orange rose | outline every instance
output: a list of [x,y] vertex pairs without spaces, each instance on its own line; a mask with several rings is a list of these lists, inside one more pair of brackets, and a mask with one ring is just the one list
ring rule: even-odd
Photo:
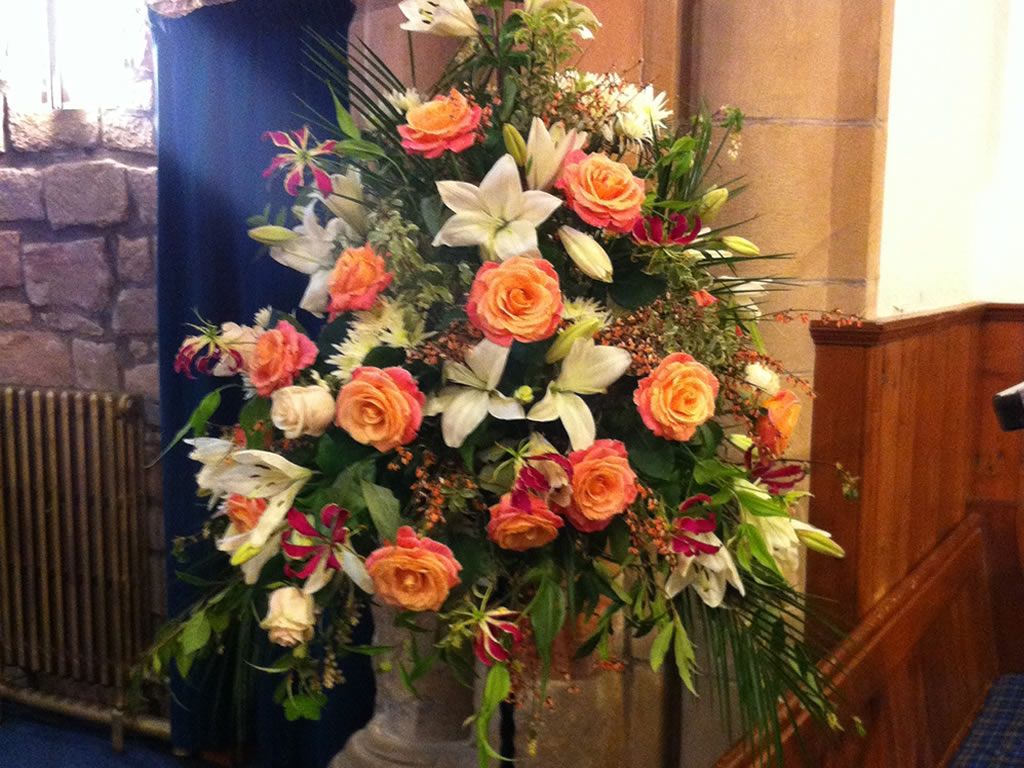
[[386,270],[384,260],[367,245],[359,248],[349,248],[342,252],[333,269],[329,278],[328,288],[330,299],[329,310],[331,320],[344,312],[369,310],[375,302],[378,295],[390,285],[394,276]]
[[239,494],[232,494],[225,500],[224,511],[237,533],[246,533],[255,528],[267,507],[267,499],[255,498],[250,499]]
[[254,387],[259,395],[267,397],[279,388],[292,385],[297,373],[314,362],[317,355],[317,347],[309,338],[298,332],[290,323],[280,320],[275,328],[264,332],[257,338],[252,355],[249,361],[249,376]]
[[460,583],[459,573],[463,567],[455,560],[452,552],[448,547],[426,537],[419,538],[411,527],[404,526],[398,529],[395,545],[388,545],[375,550],[366,560],[365,565],[374,585],[377,597],[388,605],[412,611],[438,611],[447,598],[451,589]]
[[575,451],[568,456],[572,467],[572,501],[564,513],[577,529],[584,532],[594,532],[604,530],[616,516],[622,514],[636,498],[638,492],[635,473],[630,467],[625,446],[618,440],[597,440],[591,447],[583,451]]
[[501,548],[520,552],[544,546],[552,541],[558,536],[558,530],[564,526],[563,519],[551,511],[545,501],[539,497],[531,495],[524,496],[529,500],[529,509],[523,509],[512,502],[512,494],[507,494],[501,497],[500,502],[490,508],[491,519],[487,527],[488,537]]
[[510,346],[513,340],[528,343],[549,338],[558,329],[564,308],[557,274],[551,264],[543,259],[517,255],[501,263],[487,262],[479,270],[470,291],[466,310],[470,322],[483,333],[488,340],[502,346]]
[[453,89],[448,96],[439,95],[432,100],[409,110],[406,117],[408,124],[397,127],[402,139],[402,145],[409,154],[419,154],[431,159],[438,158],[447,150],[458,154],[475,144],[483,110],[478,105],[472,104],[457,90]]
[[758,420],[755,427],[755,440],[761,451],[773,457],[779,457],[787,448],[801,413],[801,405],[796,395],[791,390],[781,390],[763,403],[766,412]]
[[372,446],[382,453],[413,441],[422,422],[425,397],[409,372],[399,367],[381,369],[374,367],[360,367],[354,371],[351,379],[338,393],[335,423],[359,443]]
[[686,353],[675,353],[665,358],[649,376],[642,380],[634,394],[634,401],[645,425],[657,436],[681,442],[689,440],[700,426],[714,416],[719,383],[710,370]]
[[557,187],[565,193],[569,206],[588,224],[623,234],[630,231],[641,214],[641,208],[646,196],[643,181],[633,175],[629,167],[602,154],[587,155],[578,150],[568,156]]

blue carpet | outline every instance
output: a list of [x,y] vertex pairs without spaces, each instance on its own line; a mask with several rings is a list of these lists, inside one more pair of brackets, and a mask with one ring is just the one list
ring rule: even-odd
[[951,762],[949,768],[1024,768],[1024,675],[1008,675],[1002,677],[994,683],[979,714],[956,756]]
[[73,721],[31,718],[21,714],[9,715],[9,705],[5,705],[4,717],[0,723],[0,768],[183,768],[185,763],[171,756],[167,746],[133,738],[128,739],[124,752],[117,754],[111,748],[109,729],[90,728]]

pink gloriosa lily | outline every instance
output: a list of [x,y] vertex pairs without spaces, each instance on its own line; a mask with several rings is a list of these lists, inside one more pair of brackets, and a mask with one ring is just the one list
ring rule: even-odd
[[[701,228],[701,221],[698,216],[694,216],[692,222],[683,214],[675,213],[668,215],[667,219],[657,214],[641,218],[636,221],[632,231],[633,238],[636,244],[657,247],[688,245],[698,238]],[[666,232],[666,224],[669,228]]]
[[496,663],[505,663],[511,660],[511,649],[523,639],[523,634],[517,625],[519,614],[504,608],[499,608],[487,612],[478,624],[476,636],[474,640],[474,651],[480,662],[489,667]]
[[309,167],[318,190],[325,195],[332,194],[333,187],[330,175],[325,171],[317,166],[316,157],[333,153],[336,145],[336,141],[331,140],[323,142],[310,149],[309,145],[311,134],[307,126],[289,134],[283,131],[269,131],[264,134],[264,138],[269,138],[277,147],[288,150],[277,155],[263,174],[264,178],[268,178],[283,168],[289,168],[283,184],[290,195],[296,196],[305,179],[305,169]]
[[334,572],[343,571],[363,589],[369,578],[364,578],[365,569],[358,559],[346,545],[348,537],[347,523],[350,512],[334,504],[323,506],[317,525],[296,508],[292,508],[287,515],[288,528],[281,536],[281,547],[286,557],[293,562],[286,563],[285,572],[290,578],[305,580],[304,591],[313,594],[329,582]]
[[[569,460],[557,453],[552,452],[542,454],[523,456],[524,464],[518,470],[515,483],[512,490],[512,502],[515,506],[525,510],[530,510],[529,496],[532,494],[543,498],[556,497],[555,500],[567,503],[572,475],[572,466]],[[551,472],[545,473],[541,467],[531,465],[535,463],[541,465],[548,461],[564,474],[565,480],[561,488],[554,487],[551,477]],[[556,498],[563,495],[565,498]]]

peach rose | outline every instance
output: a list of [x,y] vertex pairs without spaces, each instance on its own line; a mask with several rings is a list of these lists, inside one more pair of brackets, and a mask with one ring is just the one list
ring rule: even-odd
[[275,390],[292,384],[297,373],[314,362],[317,355],[317,347],[310,339],[296,330],[289,322],[281,320],[275,328],[264,332],[257,338],[253,352],[249,362],[249,375],[252,383],[258,394],[265,397],[270,396]]
[[395,544],[384,546],[374,551],[366,560],[366,567],[375,587],[377,597],[389,605],[412,611],[438,611],[449,595],[450,589],[460,583],[459,573],[462,567],[456,560],[448,547],[426,537],[419,538],[411,527],[403,526],[397,532]]
[[267,499],[257,498],[248,498],[239,494],[231,494],[224,503],[224,511],[237,533],[246,533],[255,528],[267,507]]
[[344,250],[336,263],[329,277],[328,290],[330,298],[329,309],[331,320],[344,312],[369,310],[374,304],[379,294],[389,286],[394,276],[386,270],[384,260],[368,245],[358,248],[351,248]]
[[801,412],[801,405],[796,395],[791,390],[781,390],[763,403],[766,412],[758,420],[755,427],[755,441],[761,450],[773,457],[777,457],[784,453],[788,446]]
[[524,509],[512,503],[512,494],[504,494],[498,503],[490,508],[491,519],[487,527],[488,537],[503,549],[521,552],[543,546],[551,542],[558,536],[558,530],[564,526],[563,519],[551,511],[545,501],[538,496],[528,495],[529,509]]
[[382,369],[374,367],[360,367],[354,371],[351,380],[341,388],[337,399],[335,423],[359,443],[372,446],[382,453],[413,441],[422,423],[425,398],[411,374],[398,366]]
[[268,631],[270,642],[285,647],[293,647],[311,640],[314,633],[315,615],[314,598],[297,587],[290,586],[275,589],[270,596],[267,614],[259,626]]
[[634,401],[637,406],[644,424],[657,436],[681,442],[689,440],[700,426],[714,416],[719,383],[711,371],[688,354],[676,353],[666,357],[650,375],[642,380],[634,394]]
[[624,234],[630,231],[641,214],[641,208],[646,196],[643,180],[636,178],[626,164],[612,160],[603,154],[587,154],[577,149],[567,157],[561,177],[556,186],[565,193],[568,204],[584,221],[593,226]]
[[466,310],[470,322],[483,333],[488,340],[501,346],[510,346],[514,340],[526,343],[547,339],[554,334],[560,323],[564,307],[557,273],[549,262],[543,259],[517,255],[501,263],[487,262],[479,270],[470,291]]
[[458,90],[452,89],[448,96],[439,95],[433,100],[412,108],[406,113],[407,124],[398,127],[402,145],[409,154],[418,154],[430,159],[438,158],[447,150],[456,153],[466,150],[476,142],[478,130],[483,112],[477,104],[471,104]]
[[583,532],[594,532],[604,530],[616,516],[622,514],[635,500],[638,492],[635,475],[629,463],[625,446],[619,440],[598,440],[588,449],[571,453],[568,458],[572,466],[572,501],[564,512],[574,527]]

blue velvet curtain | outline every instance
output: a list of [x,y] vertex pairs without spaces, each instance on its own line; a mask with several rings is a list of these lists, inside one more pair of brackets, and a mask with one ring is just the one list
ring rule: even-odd
[[[306,278],[274,263],[246,236],[246,218],[261,211],[272,198],[277,208],[285,204],[280,177],[265,183],[261,176],[274,151],[261,137],[265,130],[298,128],[302,122],[301,98],[326,115],[334,113],[328,92],[305,68],[302,44],[307,26],[328,34],[346,30],[353,11],[350,0],[240,0],[202,9],[177,20],[152,16],[157,59],[159,180],[158,289],[161,378],[161,416],[166,443],[215,383],[201,378],[192,382],[172,372],[173,357],[188,324],[198,314],[208,320],[249,322],[258,309],[269,304],[288,311],[297,305]],[[275,768],[308,768],[324,765],[352,731],[364,724],[372,709],[372,676],[366,663],[353,662],[344,671],[351,684],[338,689],[320,723],[286,724],[264,689],[252,715],[259,765]],[[172,717],[174,745],[188,751],[231,744],[231,723],[224,706],[214,707],[213,681],[199,686],[176,683]],[[193,468],[181,446],[163,460],[166,539],[194,533],[208,514],[194,498]],[[175,578],[176,562],[168,568],[168,605],[173,616],[194,598],[193,591]],[[230,419],[238,403],[226,402],[217,420]]]

